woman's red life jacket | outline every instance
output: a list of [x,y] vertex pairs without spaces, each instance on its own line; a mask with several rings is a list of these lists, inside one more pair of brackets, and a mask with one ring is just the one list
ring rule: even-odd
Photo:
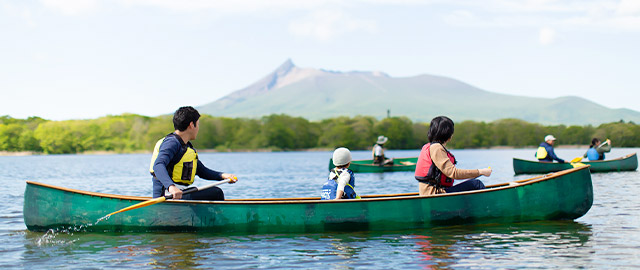
[[[448,177],[440,171],[440,169],[433,165],[433,162],[431,158],[429,149],[432,143],[429,143],[424,145],[421,151],[416,165],[415,176],[416,180],[434,185],[437,185],[439,179],[440,186],[449,187],[453,186],[453,179]],[[443,146],[450,160],[453,164],[457,163],[454,156]]]

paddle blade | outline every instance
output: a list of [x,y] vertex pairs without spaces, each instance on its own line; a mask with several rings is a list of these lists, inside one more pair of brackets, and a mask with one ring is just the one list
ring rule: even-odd
[[119,213],[127,211],[144,207],[165,201],[167,199],[164,197],[160,197],[158,198],[146,201],[127,207],[109,214],[106,216],[110,216]]
[[569,162],[572,163],[581,162],[583,158],[584,157],[577,157],[573,159]]
[[586,164],[578,162],[579,163],[571,163],[571,164],[574,168],[584,166],[586,166]]

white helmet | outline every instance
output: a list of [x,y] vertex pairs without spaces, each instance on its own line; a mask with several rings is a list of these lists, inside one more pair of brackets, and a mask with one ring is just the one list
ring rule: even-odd
[[350,151],[347,148],[341,147],[334,150],[333,155],[333,162],[334,166],[343,166],[351,162],[352,158]]

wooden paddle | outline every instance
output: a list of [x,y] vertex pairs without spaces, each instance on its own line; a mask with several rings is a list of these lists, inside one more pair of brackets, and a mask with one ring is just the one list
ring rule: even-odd
[[[160,197],[142,202],[122,209],[109,214],[104,217],[107,218],[115,214],[127,211],[144,207],[152,205],[158,203],[163,202],[168,199],[172,199],[174,194],[170,194],[162,197]],[[182,193],[183,195],[201,190],[203,190],[219,185],[230,182],[230,179],[225,179],[227,180],[220,181],[207,185],[200,187],[192,187],[185,189]]]

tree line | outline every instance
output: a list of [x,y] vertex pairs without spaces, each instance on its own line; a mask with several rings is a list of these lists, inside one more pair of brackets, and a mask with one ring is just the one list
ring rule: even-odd
[[[274,114],[257,119],[201,116],[198,138],[192,142],[197,149],[214,149],[220,151],[268,150],[277,151],[298,150],[318,148],[331,149],[343,146],[355,150],[369,149],[380,135],[388,136],[389,140],[385,147],[389,149],[419,149],[426,143],[429,123],[413,122],[406,117],[390,117],[379,120],[370,116],[338,117],[316,121],[280,114]],[[120,153],[151,151],[156,141],[173,131],[172,116],[149,117],[130,113],[87,120],[52,121],[36,117],[18,119],[0,115],[0,151],[16,152],[27,151],[50,154],[80,153],[94,151],[110,151]],[[616,147],[640,147],[640,126],[632,122],[621,121],[592,126],[541,125],[516,119],[504,119],[491,122],[464,121],[455,123],[455,132],[448,148],[484,148],[500,146],[519,147],[536,147],[547,134],[553,134],[561,145],[589,145],[592,138],[611,139]]]

